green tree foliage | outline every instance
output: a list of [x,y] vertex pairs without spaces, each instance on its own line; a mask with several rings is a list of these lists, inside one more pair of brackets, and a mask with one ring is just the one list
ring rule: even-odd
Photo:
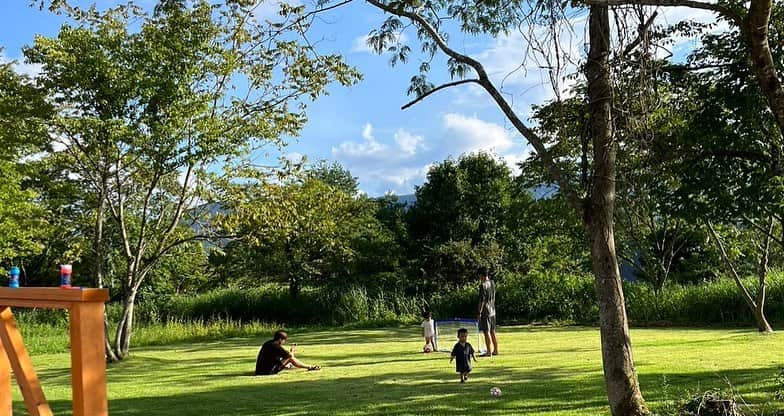
[[321,160],[307,171],[308,177],[318,179],[327,184],[351,196],[358,194],[358,183],[357,178],[352,176],[350,172],[337,162],[330,163],[325,160]]
[[[282,5],[282,23],[261,23],[252,18],[255,5],[253,1],[233,1],[228,3],[161,1],[151,15],[133,6],[120,6],[101,12],[94,8],[70,12],[77,24],[63,26],[56,38],[37,37],[34,45],[24,51],[28,61],[43,65],[39,81],[47,88],[58,111],[51,128],[63,147],[61,169],[71,173],[87,193],[81,205],[91,213],[95,280],[101,285],[104,270],[109,267],[109,254],[116,252],[122,262],[114,269],[120,273],[113,288],[123,298],[124,310],[111,346],[112,359],[123,359],[129,352],[135,298],[153,268],[182,244],[211,236],[203,226],[196,236],[191,231],[191,224],[206,224],[211,213],[193,208],[211,200],[217,187],[228,182],[247,152],[262,144],[279,144],[283,135],[295,136],[304,123],[306,102],[323,94],[332,81],[351,85],[359,76],[336,55],[317,56],[307,42],[298,40],[297,34],[307,30],[310,21],[302,15],[302,8]],[[223,178],[210,171],[210,165],[221,162],[227,167]]]
[[[689,56],[685,64],[666,67],[669,76],[663,79],[678,96],[671,106],[679,113],[679,134],[658,135],[652,145],[654,159],[661,168],[658,178],[667,178],[673,185],[669,197],[672,207],[707,226],[729,274],[733,277],[755,315],[760,330],[770,331],[763,312],[768,264],[773,254],[771,242],[781,242],[777,231],[784,216],[780,202],[782,198],[782,151],[784,144],[780,130],[758,81],[758,75],[748,57],[748,51],[738,30],[722,33],[703,33],[701,47]],[[744,287],[739,276],[756,270],[759,277],[757,286],[750,290]],[[784,68],[784,56],[778,48],[772,54],[774,69],[780,73]],[[771,21],[776,28],[784,19],[784,9],[780,5],[773,8]],[[775,30],[769,33],[771,42],[779,42],[782,35]],[[721,237],[723,228],[725,236],[739,235],[746,237],[733,241]],[[744,247],[744,256],[733,255],[734,247]],[[670,29],[674,31],[691,30],[688,26]],[[712,227],[715,222],[723,223],[725,227]],[[780,251],[782,244],[777,244],[774,251]],[[756,231],[759,237],[749,237]]]
[[29,187],[25,180],[35,171],[35,164],[30,158],[35,154],[44,150],[47,136],[44,122],[51,114],[51,106],[46,102],[45,93],[38,88],[25,76],[17,74],[13,69],[11,63],[0,63],[0,264],[4,269],[11,265],[26,266],[22,259],[42,252],[46,241],[52,231],[49,213],[44,205],[40,204],[39,194]]
[[240,276],[249,276],[260,281],[269,280],[287,283],[292,297],[297,297],[304,286],[343,285],[365,280],[379,273],[394,271],[398,253],[394,236],[375,216],[376,206],[370,199],[352,196],[344,190],[318,179],[312,171],[302,173],[303,179],[294,179],[284,183],[250,183],[235,185],[235,192],[243,195],[227,206],[227,214],[221,221],[231,233],[243,237],[226,248],[226,259],[219,259],[222,269]]
[[426,182],[416,190],[417,204],[409,211],[409,219],[412,251],[422,259],[422,269],[425,274],[424,279],[431,285],[447,284],[458,285],[474,279],[477,267],[489,267],[497,271],[502,268],[505,260],[501,244],[508,233],[508,223],[506,218],[511,202],[512,179],[509,168],[488,153],[462,155],[457,161],[449,159],[432,167],[428,173]]

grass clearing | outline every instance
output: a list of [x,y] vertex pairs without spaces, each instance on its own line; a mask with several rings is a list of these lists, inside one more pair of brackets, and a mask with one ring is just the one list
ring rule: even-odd
[[[418,327],[353,330],[311,329],[290,332],[290,342],[298,342],[298,357],[307,363],[322,365],[321,372],[288,371],[276,376],[252,377],[256,354],[268,335],[134,348],[130,359],[108,367],[110,414],[114,416],[147,415],[209,416],[226,415],[521,415],[608,415],[604,390],[598,329],[581,327],[504,327],[500,329],[501,356],[480,358],[469,381],[462,386],[447,353],[422,354]],[[751,404],[772,403],[773,408],[783,409],[782,403],[772,401],[776,378],[784,355],[781,334],[762,336],[749,329],[636,329],[632,331],[635,359],[643,392],[652,410],[658,410],[689,393],[715,388],[732,388]],[[56,415],[70,415],[70,380],[68,353],[35,353],[32,357],[47,397]],[[14,414],[25,414],[20,394],[14,389]],[[503,392],[502,398],[490,397],[489,388],[499,386]]]

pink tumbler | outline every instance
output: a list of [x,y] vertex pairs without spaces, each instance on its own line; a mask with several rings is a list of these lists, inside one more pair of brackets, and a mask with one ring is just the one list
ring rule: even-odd
[[72,266],[69,264],[60,265],[60,273],[61,283],[60,288],[71,288],[71,284]]

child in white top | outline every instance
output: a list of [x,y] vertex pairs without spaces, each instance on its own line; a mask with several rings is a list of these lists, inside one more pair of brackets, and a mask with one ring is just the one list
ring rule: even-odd
[[423,334],[425,341],[424,352],[430,352],[435,350],[435,344],[434,339],[435,335],[434,322],[430,311],[426,311],[424,314],[425,319],[421,325],[423,329]]

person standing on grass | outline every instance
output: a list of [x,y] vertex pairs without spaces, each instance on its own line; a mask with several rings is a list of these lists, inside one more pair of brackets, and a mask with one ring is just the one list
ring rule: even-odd
[[480,356],[487,357],[493,355],[498,355],[498,343],[496,335],[496,311],[495,306],[496,286],[494,281],[490,280],[488,270],[483,268],[478,271],[480,279],[478,314],[478,322],[479,330],[483,333],[487,352]]
[[436,350],[435,340],[435,335],[434,322],[430,311],[426,311],[424,314],[425,319],[421,325],[423,329],[423,335],[425,340],[425,344],[422,350],[426,353]]
[[469,374],[472,370],[471,361],[472,358],[476,362],[475,352],[471,344],[467,342],[468,334],[468,330],[465,328],[460,328],[457,333],[458,341],[453,347],[450,358],[450,363],[454,360],[456,360],[456,370],[460,375],[460,383],[466,383]]
[[286,342],[289,336],[283,331],[276,331],[272,340],[265,342],[261,348],[258,355],[256,364],[255,375],[272,375],[276,374],[284,369],[289,369],[293,367],[308,369],[309,371],[320,370],[320,366],[309,366],[303,363],[294,357],[294,353],[296,344],[287,351],[283,346]]

